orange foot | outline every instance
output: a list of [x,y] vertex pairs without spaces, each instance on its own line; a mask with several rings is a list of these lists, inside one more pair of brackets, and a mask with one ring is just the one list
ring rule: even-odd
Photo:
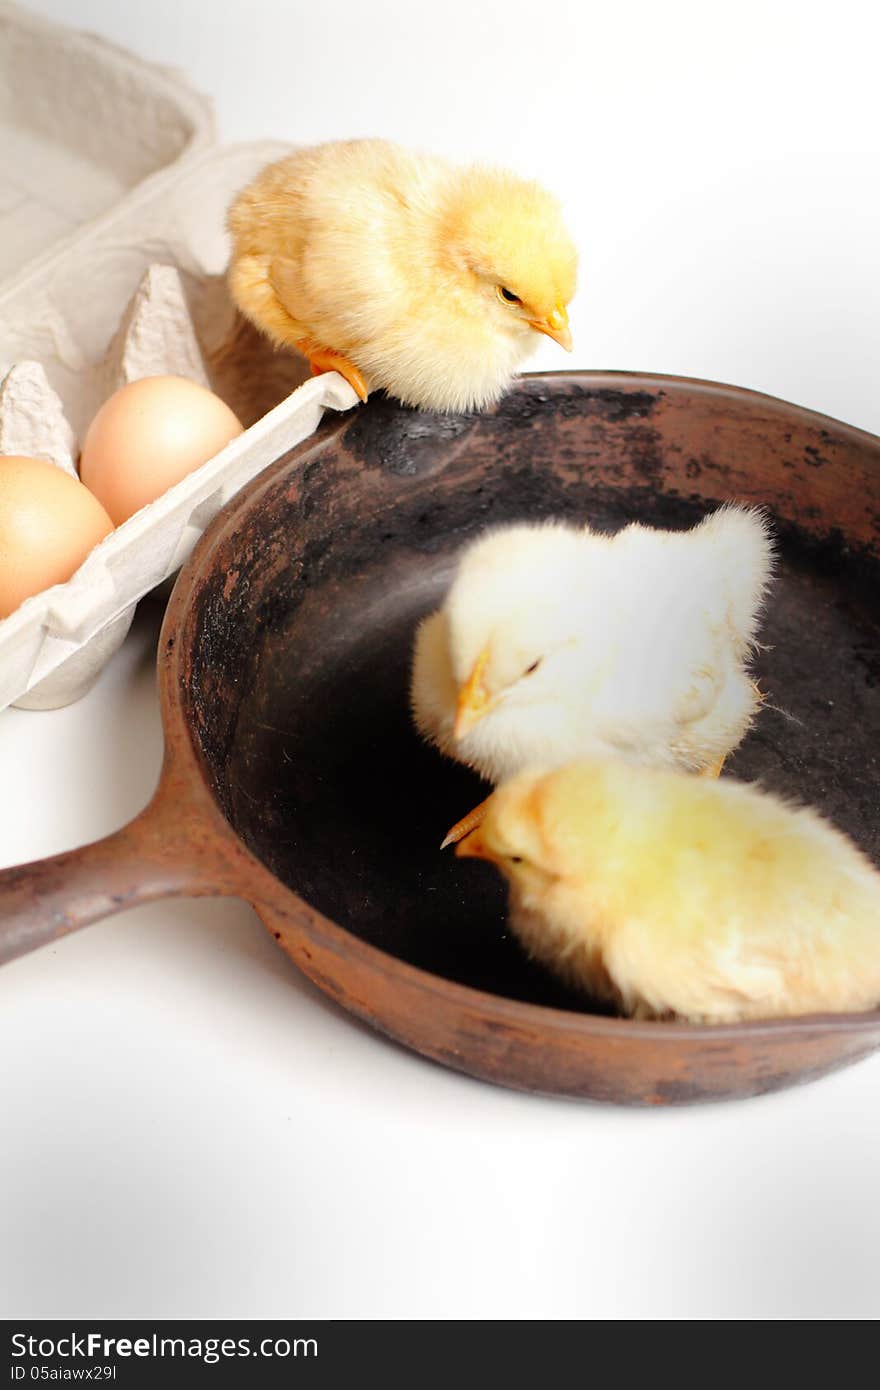
[[712,764],[702,769],[699,775],[705,778],[715,779],[719,778],[726,760],[726,755],[722,755]]
[[441,845],[441,850],[462,839],[483,822],[489,798],[486,798],[469,813],[455,824],[449,831]]
[[357,367],[343,355],[319,346],[308,340],[299,340],[295,346],[309,359],[312,376],[331,371],[339,372],[351,386],[362,401],[367,401],[368,391],[365,380]]

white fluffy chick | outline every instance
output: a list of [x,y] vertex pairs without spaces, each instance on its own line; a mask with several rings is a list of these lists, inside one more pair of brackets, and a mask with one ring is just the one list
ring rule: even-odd
[[457,854],[492,860],[510,881],[510,926],[529,953],[576,986],[636,1017],[674,1015],[696,1022],[723,1023],[824,1011],[859,1011],[880,1006],[880,874],[854,844],[811,809],[789,807],[770,794],[727,778],[715,784],[667,770],[630,766],[619,760],[587,759],[550,772],[526,771],[502,786],[490,798],[483,824],[459,844]]
[[[465,550],[442,608],[422,622],[416,635],[411,687],[412,710],[418,730],[441,751],[496,783],[533,764],[551,768],[589,754],[613,755],[635,763],[717,774],[748,728],[762,699],[746,668],[772,563],[772,545],[762,512],[727,505],[687,532],[671,532],[634,524],[611,536],[561,522],[510,525],[481,536]],[[459,838],[479,821],[481,806],[453,827],[445,843]]]

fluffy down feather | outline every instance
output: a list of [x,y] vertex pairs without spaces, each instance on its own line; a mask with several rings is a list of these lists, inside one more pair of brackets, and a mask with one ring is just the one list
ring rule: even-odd
[[311,358],[316,368],[335,366],[355,382],[359,373],[369,389],[383,388],[407,404],[444,411],[480,408],[499,398],[543,331],[570,347],[566,308],[575,290],[576,252],[563,224],[558,200],[538,185],[501,170],[457,167],[443,159],[413,152],[384,140],[355,140],[305,148],[265,168],[234,202],[227,219],[233,242],[228,284],[240,310],[280,346],[294,346]]
[[761,512],[732,506],[717,511],[688,532],[669,532],[632,524],[612,537],[559,522],[508,526],[480,537],[464,553],[442,608],[422,623],[416,635],[411,687],[412,710],[418,730],[447,754],[496,782],[531,764],[556,766],[586,754],[614,755],[639,764],[676,766],[694,771],[715,768],[743,737],[761,700],[745,666],[756,634],[761,602],[771,573],[772,550],[766,522]]
[[533,956],[588,993],[639,1016],[676,1015],[693,1021],[717,1023],[828,1011],[866,1010],[880,1005],[880,874],[851,842],[811,809],[790,807],[769,794],[731,779],[712,782],[665,770],[633,767],[617,760],[583,760],[552,772],[527,771],[499,788],[489,800],[482,825],[458,845],[458,854],[492,859],[510,881],[511,927]]

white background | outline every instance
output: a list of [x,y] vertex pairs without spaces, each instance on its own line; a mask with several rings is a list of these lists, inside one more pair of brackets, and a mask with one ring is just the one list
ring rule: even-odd
[[[137,908],[0,972],[0,1316],[653,1317],[876,1317],[880,1311],[880,1056],[812,1086],[740,1104],[646,1113],[524,1097],[446,1073],[364,1030],[302,981],[242,904],[204,901]],[[269,137],[301,141],[357,134],[387,135],[463,157],[488,157],[536,175],[562,193],[583,260],[572,360],[548,343],[532,365],[630,368],[698,375],[760,388],[880,432],[880,200],[876,24],[868,4],[696,3],[406,3],[402,0],[225,3],[45,0],[33,7],[178,68],[215,100],[222,142]],[[0,862],[11,865],[110,832],[144,805],[157,779],[162,746],[152,666],[159,614],[145,606],[127,643],[87,698],[61,712],[0,714]]]

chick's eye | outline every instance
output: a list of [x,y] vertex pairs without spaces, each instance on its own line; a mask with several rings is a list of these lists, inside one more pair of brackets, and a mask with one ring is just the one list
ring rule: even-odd
[[524,862],[522,856],[516,855],[508,856],[510,862],[514,864],[520,864]]
[[533,674],[539,667],[541,663],[541,658],[538,658],[527,667],[523,673],[524,677]]
[[511,304],[521,304],[522,300],[511,290],[503,286],[499,286],[499,293],[503,300]]

